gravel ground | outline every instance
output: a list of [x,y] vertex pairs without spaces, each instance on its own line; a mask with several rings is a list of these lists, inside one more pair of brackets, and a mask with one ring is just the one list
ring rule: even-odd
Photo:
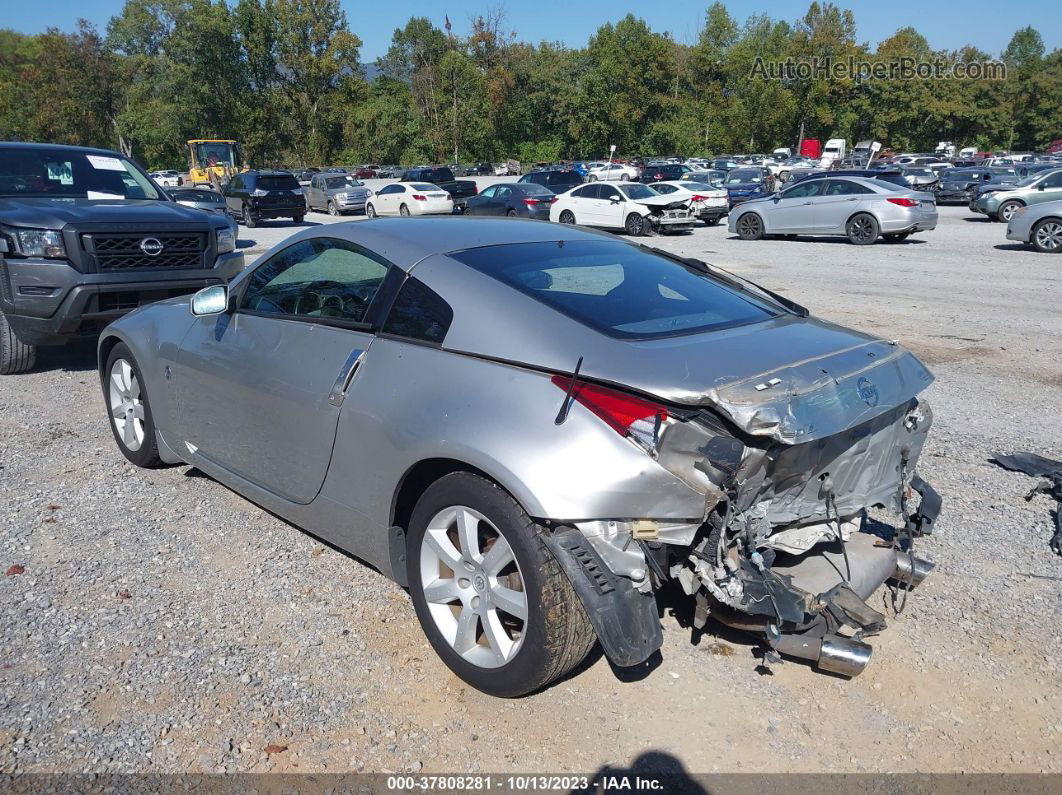
[[[987,463],[992,452],[1026,450],[1062,458],[1062,258],[1027,252],[1004,241],[1003,226],[971,218],[964,208],[942,208],[939,229],[901,243],[861,248],[825,240],[741,242],[718,226],[653,242],[734,270],[805,304],[820,316],[900,340],[921,355],[938,377],[928,394],[937,418],[919,469],[945,497],[937,533],[919,546],[939,567],[879,638],[867,673],[852,681],[826,676],[794,661],[763,671],[748,639],[725,629],[693,637],[686,600],[665,594],[663,661],[649,671],[617,672],[597,653],[574,675],[539,694],[517,701],[495,700],[470,689],[449,673],[424,641],[406,593],[360,563],[324,545],[185,466],[145,472],[126,463],[110,438],[89,346],[45,351],[34,373],[0,379],[0,574],[0,686],[0,770],[125,772],[272,771],[591,771],[607,763],[623,767],[648,750],[671,754],[689,771],[1062,771],[1062,561],[1047,550],[1051,524],[1047,498],[1022,499],[1034,481]],[[241,243],[251,255],[290,235],[292,225],[241,230]]]

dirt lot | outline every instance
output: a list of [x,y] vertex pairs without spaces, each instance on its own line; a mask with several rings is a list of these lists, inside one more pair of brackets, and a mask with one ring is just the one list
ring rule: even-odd
[[[719,629],[695,638],[684,598],[663,596],[665,644],[660,664],[635,672],[615,671],[598,652],[575,675],[539,694],[517,701],[498,701],[471,690],[450,674],[424,641],[405,591],[185,466],[146,473],[127,464],[110,440],[90,347],[47,352],[31,374],[0,379],[0,572],[19,564],[25,572],[0,577],[0,771],[592,771],[605,764],[626,765],[650,750],[671,754],[689,771],[1062,771],[1062,560],[1049,552],[1050,502],[1022,498],[1035,482],[987,463],[992,452],[1026,450],[1062,458],[1062,258],[1028,252],[1004,241],[1003,226],[972,218],[965,208],[942,208],[939,229],[901,243],[862,248],[824,240],[741,242],[717,226],[655,243],[732,269],[809,306],[816,315],[903,341],[926,361],[938,378],[928,394],[936,419],[920,469],[946,499],[937,533],[919,546],[939,566],[880,638],[867,673],[852,681],[822,675],[795,661],[764,669],[746,637]],[[247,252],[261,251],[290,233],[292,226],[240,230]]]

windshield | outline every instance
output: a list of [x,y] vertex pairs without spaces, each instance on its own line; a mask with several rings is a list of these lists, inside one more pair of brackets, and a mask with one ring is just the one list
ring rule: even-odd
[[687,181],[682,186],[691,191],[709,191],[713,192],[717,190],[714,186],[699,182]]
[[200,168],[205,168],[219,166],[227,166],[231,168],[236,168],[236,148],[234,144],[227,142],[203,142],[194,145],[196,159]]
[[330,177],[326,179],[326,189],[340,189],[350,187],[359,187],[364,186],[362,182],[355,178],[347,176],[341,176],[339,177]]
[[0,196],[55,198],[78,198],[94,200],[137,199],[164,199],[145,174],[127,159],[118,155],[86,153],[82,151],[26,147],[0,149]]
[[726,184],[753,183],[760,183],[763,177],[761,172],[752,170],[739,170],[731,171],[727,178]]
[[273,175],[259,175],[257,186],[262,189],[271,191],[282,190],[295,190],[300,188],[298,183],[293,174],[277,174]]
[[649,338],[695,333],[764,321],[777,314],[765,303],[741,293],[700,272],[659,255],[616,241],[570,241],[525,243],[471,249],[450,254],[455,259],[498,280],[589,327],[614,337]]
[[1021,179],[1016,183],[1017,187],[1026,187],[1033,184],[1045,176],[1043,173],[1037,173]]
[[964,180],[981,179],[981,172],[970,170],[964,170],[963,169],[950,171],[947,176],[947,180]]
[[935,176],[934,172],[930,169],[926,168],[907,168],[903,170],[905,174],[913,176]]
[[618,188],[629,198],[635,200],[651,198],[661,195],[646,185],[636,184],[631,185],[623,185]]

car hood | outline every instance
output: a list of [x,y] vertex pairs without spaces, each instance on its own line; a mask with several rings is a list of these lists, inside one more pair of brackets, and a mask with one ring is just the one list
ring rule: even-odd
[[1012,184],[998,183],[991,183],[979,186],[978,191],[979,194],[1001,191],[1011,191],[1015,190],[1017,186]]
[[330,197],[345,194],[355,197],[366,196],[370,195],[371,191],[365,187],[349,187],[343,188],[329,189],[325,191],[326,195]]
[[635,200],[637,203],[653,207],[668,207],[673,206],[678,207],[688,204],[689,198],[677,198],[667,195],[658,196]]
[[132,200],[99,201],[83,199],[8,198],[0,198],[0,217],[8,224],[43,228],[60,229],[68,223],[190,223],[201,222],[208,217],[197,210],[168,201]]

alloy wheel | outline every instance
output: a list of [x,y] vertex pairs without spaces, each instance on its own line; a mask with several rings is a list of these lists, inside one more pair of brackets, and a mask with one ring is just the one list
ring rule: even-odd
[[738,220],[738,231],[740,236],[749,239],[755,239],[761,234],[761,224],[758,216],[753,213],[749,213]]
[[1008,222],[1012,219],[1019,207],[1016,203],[1012,202],[1005,203],[1000,209],[999,212],[1000,217],[1003,221]]
[[111,418],[123,444],[131,453],[139,450],[144,441],[145,433],[144,428],[145,412],[139,383],[130,363],[124,359],[117,359],[113,364],[110,372],[108,393]]
[[1056,221],[1047,221],[1040,224],[1034,231],[1034,241],[1037,247],[1044,251],[1048,251],[1053,252],[1062,250],[1062,222]]
[[439,632],[455,652],[468,662],[481,668],[496,668],[504,665],[516,655],[524,637],[528,611],[528,603],[523,584],[523,577],[511,547],[496,526],[482,514],[466,506],[452,506],[443,509],[431,519],[423,537],[420,554],[421,583],[430,614]]
[[861,216],[856,218],[850,223],[849,230],[850,236],[862,241],[872,238],[874,234],[874,224],[869,218]]

